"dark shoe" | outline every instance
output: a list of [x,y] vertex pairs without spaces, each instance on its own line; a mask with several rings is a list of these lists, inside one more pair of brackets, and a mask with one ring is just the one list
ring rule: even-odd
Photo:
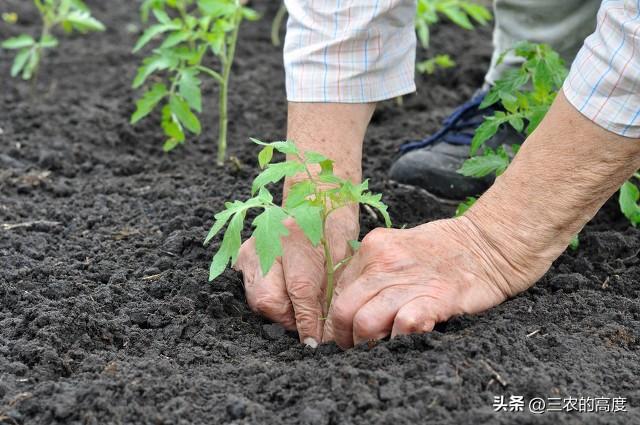
[[[443,127],[437,132],[426,139],[407,143],[400,148],[401,155],[392,166],[390,172],[391,179],[401,183],[418,186],[438,197],[450,200],[462,200],[467,197],[480,195],[493,183],[494,177],[490,176],[481,179],[463,176],[457,172],[469,155],[471,141],[477,128],[483,121],[485,116],[492,115],[498,108],[497,106],[484,109],[478,109],[487,92],[482,92],[471,100],[457,108],[443,123]],[[496,149],[501,145],[521,144],[526,138],[524,134],[519,133],[510,126],[503,126],[496,135],[486,142],[486,146]]]

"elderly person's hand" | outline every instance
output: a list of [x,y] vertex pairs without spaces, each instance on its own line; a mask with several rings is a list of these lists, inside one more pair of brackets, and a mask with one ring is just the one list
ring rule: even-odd
[[432,222],[406,231],[377,229],[365,237],[360,249],[342,273],[325,326],[323,341],[334,340],[343,348],[363,341],[401,334],[431,331],[435,324],[456,315],[483,311],[530,287],[547,271],[553,261],[564,251],[572,237],[591,219],[602,205],[640,165],[640,141],[622,137],[604,130],[582,116],[560,93],[545,119],[524,144],[509,168],[462,218]]

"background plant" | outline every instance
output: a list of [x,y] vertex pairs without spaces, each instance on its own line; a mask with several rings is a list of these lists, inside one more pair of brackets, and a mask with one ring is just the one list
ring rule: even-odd
[[[474,24],[486,25],[492,18],[491,12],[483,5],[472,1],[464,0],[418,0],[415,23],[417,36],[421,46],[425,49],[429,49],[431,28],[440,21],[440,16],[444,16],[452,22],[460,27],[469,30],[476,28]],[[455,66],[455,62],[447,55],[439,54],[417,64],[418,72],[432,74],[437,68],[450,68]]]
[[[347,258],[335,265],[326,235],[327,218],[337,210],[348,205],[363,204],[377,209],[384,219],[386,226],[390,228],[391,222],[387,210],[387,206],[381,202],[382,195],[369,192],[367,180],[357,185],[333,175],[333,161],[316,152],[300,152],[292,141],[282,141],[267,143],[252,139],[256,143],[263,146],[258,156],[259,164],[263,171],[253,180],[251,192],[253,197],[243,202],[239,201],[227,202],[224,210],[215,215],[215,221],[205,240],[205,245],[228,224],[221,244],[211,263],[209,279],[213,280],[225,270],[228,264],[235,264],[241,245],[241,234],[247,212],[251,209],[263,210],[253,221],[255,244],[263,274],[267,274],[277,257],[281,256],[283,252],[281,238],[290,234],[283,221],[288,218],[293,218],[314,247],[320,245],[324,250],[327,274],[327,288],[326,303],[328,308],[332,299],[334,284],[334,273],[349,260]],[[291,186],[284,206],[277,206],[266,186],[301,173],[306,174],[309,178]],[[271,163],[274,151],[288,155],[293,159],[275,163]],[[309,167],[320,165],[320,173],[314,176]],[[352,248],[357,250],[357,242],[352,241]]]
[[[219,118],[217,163],[221,165],[226,157],[228,118],[228,95],[229,83],[241,22],[245,19],[254,20],[259,17],[254,10],[246,7],[238,0],[145,0],[141,7],[142,20],[146,21],[152,14],[157,22],[145,30],[134,48],[134,52],[138,52],[157,37],[162,35],[162,39],[148,57],[144,59],[133,82],[133,88],[140,88],[152,74],[162,73],[163,82],[158,82],[149,87],[136,103],[136,109],[131,118],[131,123],[135,124],[150,114],[157,106],[161,105],[161,125],[167,138],[163,149],[168,152],[186,140],[186,132],[201,134],[201,124],[197,114],[202,113],[201,74],[209,76],[219,84]],[[215,70],[203,64],[210,53],[218,59],[220,70]]]
[[[500,146],[494,150],[485,146],[485,142],[495,135],[502,126],[507,125],[528,136],[535,130],[550,108],[569,71],[560,57],[549,45],[520,42],[512,49],[502,54],[500,64],[508,52],[512,51],[524,61],[520,67],[506,72],[504,77],[495,82],[479,108],[486,108],[497,103],[501,105],[504,111],[497,110],[493,115],[486,116],[484,121],[477,129],[471,144],[470,155],[459,171],[462,175],[480,178],[493,174],[497,177],[506,170],[519,148],[517,144],[510,147]],[[640,173],[636,174],[622,186],[619,195],[619,203],[621,211],[634,227],[640,223],[640,191],[633,180],[640,180]],[[471,197],[457,207],[456,215],[462,215],[475,201],[476,197]],[[571,246],[575,248],[578,242],[576,236]],[[477,153],[484,147],[482,154]]]
[[[466,176],[481,178],[491,174],[498,176],[506,170],[510,163],[511,157],[516,154],[519,148],[517,144],[507,147],[503,145],[493,149],[485,146],[485,142],[495,135],[503,125],[509,125],[519,132],[523,132],[528,136],[534,131],[550,107],[568,72],[564,62],[557,53],[549,45],[521,42],[501,55],[497,63],[502,63],[507,53],[512,52],[524,61],[519,68],[508,70],[501,79],[497,80],[479,107],[484,109],[497,103],[505,110],[498,110],[492,115],[485,116],[484,122],[477,129],[471,143],[470,156],[458,172]],[[474,203],[476,198],[470,197],[458,207],[456,214],[461,215]],[[484,147],[482,154],[477,153]]]
[[[60,42],[52,33],[58,26],[68,33],[75,31],[82,33],[105,30],[104,25],[92,16],[90,10],[82,0],[34,0],[34,4],[41,16],[42,24],[40,35],[36,38],[29,34],[24,34],[4,40],[1,44],[2,48],[17,51],[10,73],[13,78],[19,75],[27,81],[32,78],[36,79],[45,49],[56,48]],[[17,20],[17,14],[3,14],[4,21]]]

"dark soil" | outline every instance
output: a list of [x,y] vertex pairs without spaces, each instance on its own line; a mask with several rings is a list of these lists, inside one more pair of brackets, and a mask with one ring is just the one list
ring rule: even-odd
[[[0,424],[143,424],[292,423],[316,424],[487,423],[640,423],[640,283],[640,230],[629,228],[611,201],[584,231],[579,251],[564,254],[535,288],[480,316],[457,318],[428,335],[405,337],[343,352],[331,344],[314,350],[300,346],[296,338],[251,313],[245,302],[240,276],[229,270],[213,284],[207,284],[208,263],[216,245],[205,249],[201,244],[213,216],[225,200],[248,197],[248,183],[256,173],[255,147],[246,140],[250,135],[272,140],[284,137],[286,110],[280,49],[270,46],[268,31],[276,6],[256,5],[266,18],[244,25],[232,87],[230,136],[231,152],[243,164],[239,169],[230,162],[222,169],[214,167],[215,87],[208,85],[205,133],[168,156],[161,151],[162,137],[155,118],[132,128],[128,123],[136,94],[129,89],[140,57],[129,53],[137,35],[137,1],[91,1],[95,15],[109,26],[107,33],[65,38],[59,50],[48,53],[33,100],[29,83],[9,78],[10,58],[3,52],[0,60],[0,222],[21,227],[0,226]],[[456,69],[430,77],[418,77],[419,93],[406,98],[404,108],[390,101],[380,106],[366,140],[365,172],[375,191],[384,191],[394,223],[411,225],[451,215],[454,208],[436,203],[421,191],[389,183],[386,172],[401,142],[433,132],[446,114],[480,85],[491,53],[489,28],[471,34],[444,24],[434,31],[433,52],[449,52],[458,62]],[[627,397],[628,412],[615,414],[493,413],[493,396],[511,394],[532,397]],[[24,31],[35,34],[38,21],[30,1],[4,0],[0,12],[17,11],[21,19],[16,26],[0,23],[0,39]],[[363,234],[379,224],[362,215]]]

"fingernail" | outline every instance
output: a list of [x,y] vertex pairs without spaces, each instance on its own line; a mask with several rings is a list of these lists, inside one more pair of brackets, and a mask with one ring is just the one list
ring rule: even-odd
[[318,343],[314,338],[310,337],[303,339],[303,343],[310,347],[314,349],[317,348],[318,344]]

